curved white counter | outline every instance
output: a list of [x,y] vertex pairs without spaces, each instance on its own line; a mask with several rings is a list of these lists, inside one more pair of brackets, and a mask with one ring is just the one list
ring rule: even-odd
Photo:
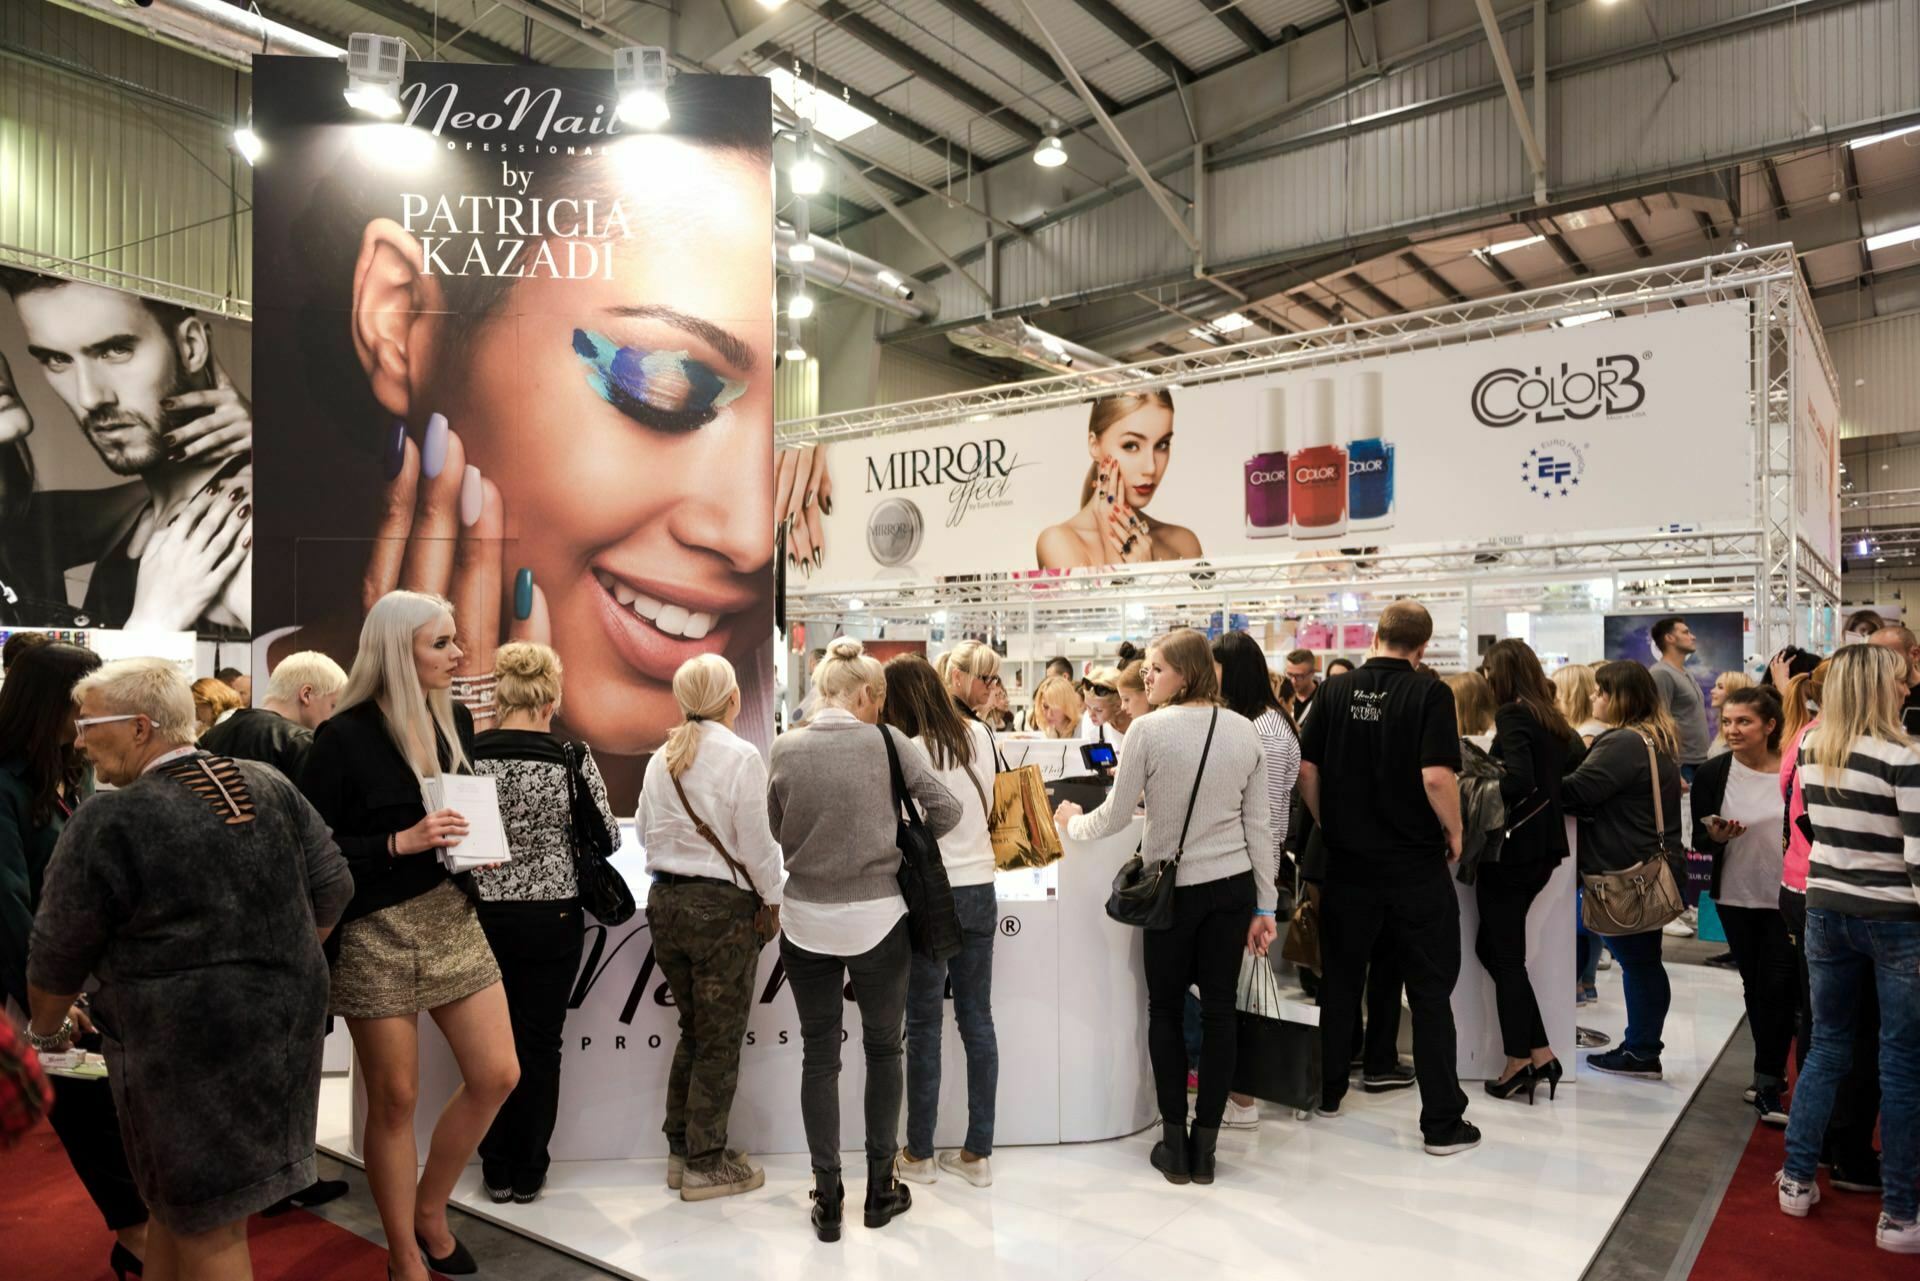
[[[1102,910],[1114,873],[1138,843],[1137,830],[1095,843],[1068,842],[1066,856],[1048,870],[1002,873],[992,995],[1000,1062],[995,1144],[1022,1145],[1105,1139],[1136,1132],[1153,1122],[1155,1111],[1146,1047],[1140,932],[1111,922]],[[618,929],[589,924],[587,946],[567,1023],[559,1121],[551,1148],[555,1161],[664,1156],[665,1090],[677,1034],[677,1011],[654,962],[644,908],[646,878],[630,832],[616,861],[643,902],[642,913]],[[805,1152],[807,1147],[798,1104],[801,1057],[798,1023],[775,943],[763,948],[730,1129],[732,1142],[756,1153]],[[415,1119],[421,1152],[426,1150],[432,1123],[459,1078],[449,1049],[429,1018],[421,1018],[421,1096]],[[966,1121],[964,1054],[950,1011],[942,1041],[943,1068],[938,1145],[959,1146]],[[857,1007],[847,1000],[843,1030],[842,1147],[859,1148],[864,1074]],[[353,1125],[356,1154],[364,1125],[364,1094],[355,1086]]]

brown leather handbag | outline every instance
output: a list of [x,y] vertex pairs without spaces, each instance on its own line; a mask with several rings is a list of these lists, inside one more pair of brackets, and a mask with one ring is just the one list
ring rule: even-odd
[[1582,873],[1582,923],[1588,932],[1603,937],[1615,937],[1656,931],[1681,915],[1685,906],[1669,860],[1664,833],[1664,815],[1655,750],[1650,740],[1634,731],[1647,750],[1652,788],[1657,848],[1651,857],[1617,872]]
[[745,868],[732,857],[711,827],[694,811],[679,779],[669,771],[669,775],[685,812],[697,831],[719,854],[745,889],[755,896],[754,932],[759,943],[763,946],[779,933],[777,908],[764,903]]

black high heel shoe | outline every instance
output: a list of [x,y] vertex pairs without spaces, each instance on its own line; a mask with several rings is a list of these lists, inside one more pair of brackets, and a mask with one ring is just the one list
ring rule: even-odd
[[1558,1084],[1565,1074],[1560,1061],[1555,1057],[1544,1065],[1535,1065],[1531,1069],[1537,1080],[1544,1081],[1548,1084],[1550,1101],[1554,1098]]
[[143,1260],[117,1241],[113,1246],[110,1255],[109,1265],[119,1281],[127,1281],[128,1277],[141,1277],[144,1273]]
[[1515,1071],[1512,1075],[1501,1081],[1489,1081],[1485,1083],[1485,1092],[1496,1099],[1509,1100],[1524,1091],[1529,1107],[1533,1104],[1535,1091],[1539,1079],[1532,1065],[1526,1065]]
[[449,1276],[469,1275],[478,1271],[477,1262],[455,1236],[452,1248],[446,1256],[437,1258],[433,1256],[423,1236],[416,1231],[416,1241],[430,1271],[437,1272]]

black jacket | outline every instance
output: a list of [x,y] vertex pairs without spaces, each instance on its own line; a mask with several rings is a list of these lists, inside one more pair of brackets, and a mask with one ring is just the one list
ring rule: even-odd
[[1717,902],[1721,894],[1722,871],[1726,852],[1724,844],[1714,841],[1702,819],[1721,814],[1733,758],[1729,751],[1713,757],[1697,768],[1690,790],[1692,817],[1691,848],[1712,855],[1711,892]]
[[[298,785],[329,825],[354,877],[354,896],[341,919],[343,923],[411,899],[433,890],[450,876],[433,851],[389,858],[387,836],[412,827],[426,817],[420,782],[387,731],[383,715],[376,704],[368,701],[338,713],[318,729]],[[474,736],[471,714],[457,703],[454,707],[455,725],[468,760],[472,760]],[[451,754],[442,740],[439,754],[443,768],[450,766]]]
[[1497,860],[1505,865],[1560,860],[1568,854],[1562,794],[1562,778],[1586,753],[1585,745],[1550,732],[1521,702],[1511,702],[1496,709],[1495,734],[1490,753],[1504,771],[1500,786],[1507,813],[1508,833]]
[[[1611,728],[1597,737],[1581,763],[1563,779],[1562,796],[1565,809],[1579,820],[1578,866],[1582,873],[1620,871],[1644,861],[1657,851],[1660,835],[1656,830],[1646,742],[1637,731]],[[1656,749],[1667,855],[1678,883],[1684,884],[1685,858],[1681,835],[1681,781],[1679,768],[1672,756]]]
[[196,744],[200,749],[218,755],[270,764],[291,780],[299,779],[314,738],[313,731],[273,711],[263,708],[242,708],[204,733]]

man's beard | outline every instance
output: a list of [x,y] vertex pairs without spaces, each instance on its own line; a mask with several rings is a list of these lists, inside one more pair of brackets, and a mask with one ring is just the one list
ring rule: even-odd
[[[165,436],[173,424],[158,422],[145,413],[120,407],[103,407],[88,411],[81,419],[81,428],[107,468],[119,476],[141,476],[165,461],[168,451]],[[176,356],[173,374],[159,401],[195,388],[194,381]],[[102,432],[128,428],[138,429],[136,434],[103,438]]]

